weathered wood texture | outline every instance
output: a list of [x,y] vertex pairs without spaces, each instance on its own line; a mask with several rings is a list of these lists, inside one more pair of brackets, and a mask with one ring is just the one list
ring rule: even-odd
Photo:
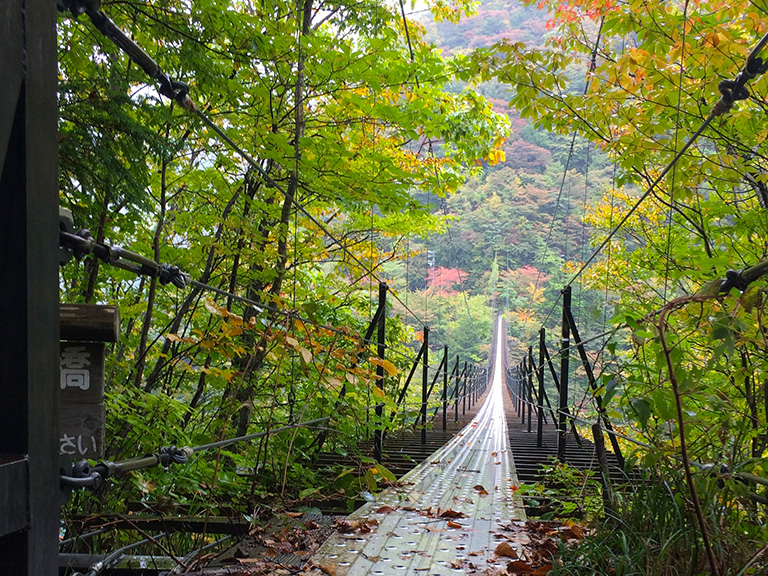
[[104,454],[105,432],[105,403],[96,403],[72,404],[62,403],[60,407],[60,430],[59,449],[61,455],[71,456],[73,460],[102,458]]
[[6,463],[0,469],[0,574],[51,576],[58,573],[57,558],[59,485],[58,454],[58,338],[58,214],[56,64],[56,4],[50,0],[1,0],[0,5],[0,206],[0,260],[3,280],[0,284],[0,367],[0,451]]
[[83,342],[118,342],[120,335],[120,314],[117,306],[109,306],[63,303],[60,307],[60,339],[65,340]]
[[106,418],[104,400],[105,346],[100,342],[60,342],[60,421],[59,430],[60,454],[78,460],[83,458],[98,459],[104,456]]

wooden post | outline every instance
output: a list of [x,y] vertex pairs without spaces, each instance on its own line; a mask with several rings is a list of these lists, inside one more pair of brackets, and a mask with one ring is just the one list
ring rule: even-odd
[[0,513],[0,574],[23,576],[52,576],[58,573],[59,468],[57,439],[58,419],[58,282],[59,248],[58,238],[57,121],[56,8],[51,0],[1,0],[0,5],[0,57],[2,72],[0,86],[0,256],[3,280],[0,284],[0,367]]

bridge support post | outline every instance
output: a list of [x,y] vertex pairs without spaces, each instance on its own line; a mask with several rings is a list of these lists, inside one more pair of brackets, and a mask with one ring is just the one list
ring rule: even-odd
[[58,220],[56,62],[56,3],[49,0],[3,0],[0,4],[0,55],[3,81],[0,85],[0,254],[3,278],[0,288],[0,361],[3,367],[0,377],[0,455],[0,566],[0,573],[22,576],[52,576],[58,573],[59,467],[58,408],[59,386]]
[[428,389],[429,383],[428,385],[429,376],[428,372],[429,366],[429,335],[430,329],[425,326],[424,329],[424,339],[423,344],[424,348],[422,372],[422,392],[421,415],[421,444],[425,446],[427,437],[426,430],[427,411]]
[[455,409],[455,422],[459,422],[459,392],[462,373],[459,372],[458,367],[460,363],[459,354],[456,357],[456,373],[454,389]]
[[[379,359],[383,360],[385,357],[386,345],[385,347],[386,324],[386,305],[387,285],[384,281],[379,284],[378,301],[378,306],[381,311],[378,321],[377,344],[377,354]],[[375,408],[375,413],[377,417],[377,423],[374,433],[374,457],[377,462],[381,462],[383,448],[384,428],[384,424],[382,420],[383,414],[383,403],[378,403]],[[378,386],[386,393],[385,383],[384,379],[385,375],[384,367],[380,364],[376,370]]]
[[462,399],[462,415],[466,414],[467,396],[467,381],[468,379],[467,362],[465,359],[464,363],[463,376]]
[[567,434],[566,421],[566,414],[568,407],[569,352],[570,344],[570,328],[568,320],[571,306],[571,286],[566,286],[562,291],[563,299],[561,339],[561,348],[559,390],[558,436],[557,457],[561,462],[565,460]]
[[521,417],[522,424],[526,424],[526,408],[527,410],[526,402],[527,392],[526,387],[527,372],[528,370],[526,357],[523,357],[521,364],[521,368],[519,372],[520,386]]
[[544,413],[543,400],[545,396],[544,385],[544,359],[545,337],[545,329],[543,326],[539,332],[539,360],[537,373],[539,396],[538,416],[537,427],[537,447],[543,447],[543,427]]
[[603,405],[602,396],[596,393],[599,388],[596,381],[592,367],[580,337],[577,325],[570,310],[569,309],[567,318],[569,323],[570,329],[576,344],[577,349],[585,371],[589,385],[593,392],[593,397],[599,414],[604,423],[606,429],[609,433],[609,439],[615,454],[622,468],[624,467],[624,459],[617,438],[610,432],[613,432],[613,427],[605,409]]
[[443,377],[443,387],[442,400],[443,408],[442,421],[442,425],[443,431],[447,430],[447,405],[448,383],[448,346],[444,344],[444,355],[443,360],[444,364]]
[[528,361],[527,384],[528,392],[527,396],[528,400],[528,433],[532,433],[532,423],[533,401],[533,384],[532,380],[533,376],[533,364],[532,347],[529,345],[528,352]]

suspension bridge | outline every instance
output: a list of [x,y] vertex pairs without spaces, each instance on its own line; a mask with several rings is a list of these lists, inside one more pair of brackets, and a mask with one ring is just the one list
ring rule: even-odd
[[[195,454],[295,429],[322,426],[337,414],[190,447],[166,447],[153,454],[118,462],[104,461],[94,466],[60,467],[57,422],[58,352],[58,248],[82,256],[88,254],[166,284],[212,292],[293,320],[307,320],[297,314],[216,287],[128,250],[119,250],[63,227],[56,212],[56,80],[55,13],[51,2],[11,0],[0,14],[8,33],[3,39],[3,55],[18,63],[0,87],[0,137],[2,165],[0,189],[9,200],[1,216],[5,275],[16,280],[3,287],[0,310],[5,323],[0,339],[4,370],[4,396],[0,433],[0,572],[41,575],[71,568],[93,576],[113,567],[136,573],[182,573],[207,553],[218,554],[249,529],[246,521],[118,515],[105,527],[71,540],[58,541],[60,492],[98,487],[115,475],[154,466],[182,466]],[[423,367],[415,437],[399,448],[410,459],[422,462],[344,521],[353,531],[334,533],[306,562],[329,574],[450,574],[492,569],[526,553],[513,534],[527,515],[516,489],[522,481],[536,481],[543,462],[551,455],[580,468],[597,469],[604,483],[620,478],[622,459],[617,437],[602,402],[589,357],[570,308],[570,287],[710,123],[743,96],[746,82],[766,70],[758,56],[766,40],[749,57],[745,73],[723,90],[723,100],[575,274],[563,291],[563,328],[558,370],[541,333],[538,361],[531,348],[518,366],[509,366],[503,322],[496,325],[491,366],[449,366],[447,349],[437,370],[429,366],[428,330],[396,405],[404,406],[406,389],[419,365]],[[287,195],[281,186],[190,99],[187,85],[172,80],[98,9],[98,2],[61,2],[89,15],[94,25],[160,84],[159,92],[177,102],[232,148],[268,185]],[[584,388],[592,391],[598,419],[592,423],[595,444],[578,435],[576,414],[569,400],[569,358],[577,353],[585,375]],[[84,556],[58,550],[119,527],[140,532],[142,538],[107,554]],[[173,530],[220,536],[178,558],[162,543]],[[361,342],[378,347],[377,376],[383,379],[385,302],[380,297],[379,308]],[[742,289],[767,272],[765,263],[730,273],[714,292]],[[369,451],[378,463],[392,457],[396,439],[387,440],[383,427],[375,429]],[[365,266],[316,217],[299,204],[295,207],[354,262]],[[234,568],[210,566],[210,573],[248,573],[242,564]],[[153,548],[153,553],[132,557],[129,552],[140,547]],[[89,388],[82,376],[73,375],[72,387]],[[384,403],[365,407],[382,419]],[[602,447],[604,431],[614,451],[613,457]],[[543,382],[549,371],[556,399]],[[326,330],[347,335],[334,326],[322,326]],[[83,451],[88,447],[73,443],[70,448]]]

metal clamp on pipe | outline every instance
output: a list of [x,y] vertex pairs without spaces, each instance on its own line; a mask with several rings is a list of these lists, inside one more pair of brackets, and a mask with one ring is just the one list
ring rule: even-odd
[[140,275],[158,278],[161,284],[165,285],[170,283],[179,288],[184,288],[190,284],[192,278],[177,267],[169,264],[161,264],[149,258],[121,247],[104,245],[96,243],[87,229],[81,229],[75,234],[60,228],[59,235],[60,248],[70,251],[79,260],[88,255],[92,254],[104,262]]
[[57,7],[60,12],[68,11],[76,18],[83,14],[87,15],[96,28],[119,48],[128,55],[130,59],[142,68],[146,74],[158,82],[160,94],[176,101],[186,108],[190,105],[188,85],[182,82],[172,80],[168,74],[162,71],[161,67],[101,10],[100,0],[57,0]]
[[718,89],[721,94],[721,98],[714,106],[712,112],[712,116],[718,116],[729,112],[737,100],[746,100],[750,95],[749,91],[746,87],[747,83],[768,70],[768,59],[764,59],[760,55],[763,50],[768,43],[768,33],[757,44],[749,55],[745,67],[738,74],[734,80],[728,80],[720,82]]
[[95,490],[102,486],[104,480],[120,474],[136,470],[160,466],[167,467],[174,463],[182,464],[187,463],[190,457],[194,454],[194,450],[189,447],[178,448],[174,446],[162,447],[158,453],[117,462],[109,461],[103,461],[91,467],[87,461],[79,461],[73,464],[71,474],[66,474],[62,471],[60,478],[60,486],[64,489],[88,488]]

